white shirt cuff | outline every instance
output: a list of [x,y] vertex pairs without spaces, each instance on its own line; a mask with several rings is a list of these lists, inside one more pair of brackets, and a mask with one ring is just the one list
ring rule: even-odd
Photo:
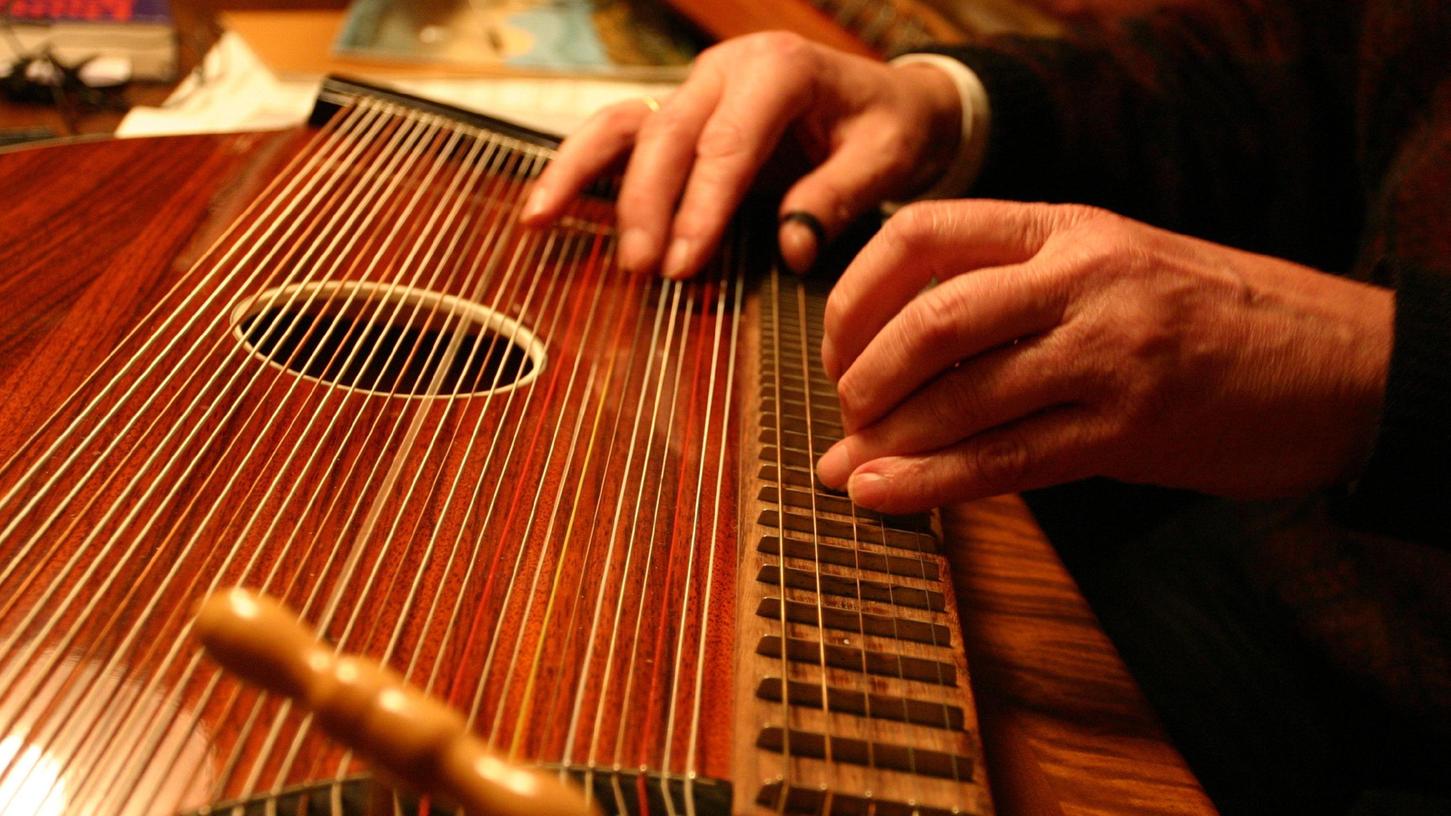
[[909,53],[891,60],[890,65],[926,64],[943,71],[956,85],[961,103],[962,121],[957,153],[942,175],[928,190],[916,196],[918,200],[961,197],[969,190],[979,175],[986,152],[991,116],[991,112],[986,89],[977,74],[964,63],[943,55],[922,53]]

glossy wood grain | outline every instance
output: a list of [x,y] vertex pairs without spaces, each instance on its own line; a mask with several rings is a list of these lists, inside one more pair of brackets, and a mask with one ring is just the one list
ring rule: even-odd
[[[100,147],[19,154],[3,166],[4,181],[31,188],[61,209],[92,199],[130,209],[129,223],[114,237],[79,220],[66,241],[101,245],[92,269],[71,266],[59,245],[11,249],[18,309],[4,326],[11,357],[4,410],[8,553],[0,615],[8,696],[0,718],[57,751],[72,786],[99,803],[174,777],[197,789],[156,791],[190,806],[348,772],[350,761],[280,704],[219,677],[184,636],[192,602],[219,581],[257,586],[285,599],[342,646],[386,661],[469,715],[496,750],[514,758],[629,765],[725,778],[729,729],[698,727],[729,715],[730,672],[706,671],[696,654],[731,654],[729,622],[703,613],[731,607],[733,553],[696,528],[694,504],[734,524],[734,479],[713,479],[701,463],[727,466],[724,379],[714,375],[731,348],[714,343],[718,313],[699,299],[710,284],[666,287],[615,271],[606,231],[571,227],[548,235],[518,230],[501,199],[517,200],[528,181],[521,162],[468,166],[452,135],[414,123],[361,143],[356,170],[337,173],[334,159],[278,171],[292,150],[280,150],[255,176],[277,184],[260,193],[248,182],[250,153],[274,137],[235,137],[119,146],[94,176],[82,169]],[[247,352],[234,332],[239,308],[304,267],[335,281],[390,279],[488,304],[521,320],[548,345],[548,359],[529,386],[477,397],[400,399],[300,378]],[[133,745],[136,768],[113,770],[93,756],[91,746]],[[444,181],[468,177],[471,193],[445,195]],[[379,153],[404,132],[422,135],[393,154]],[[236,232],[220,231],[257,194]],[[708,558],[719,596],[705,598]],[[396,173],[374,173],[379,162],[397,159]],[[119,175],[119,198],[98,188]],[[647,451],[622,467],[628,449]]]
[[948,555],[964,624],[964,636],[971,659],[988,766],[1000,812],[1031,814],[1212,814],[1216,811],[1171,743],[1075,585],[1019,498],[1007,496],[944,509],[944,528],[950,543]]
[[[751,732],[736,701],[735,632],[741,551],[690,547],[702,535],[689,510],[697,494],[735,506],[686,464],[721,460],[732,473],[742,467],[734,440],[752,435],[741,426],[702,436],[705,420],[659,414],[651,478],[636,464],[626,486],[597,470],[564,468],[570,437],[592,441],[599,457],[629,438],[644,446],[652,432],[630,429],[640,397],[664,387],[698,407],[715,388],[710,305],[723,302],[721,285],[684,289],[676,316],[694,315],[701,332],[676,332],[669,357],[659,356],[643,303],[669,303],[674,294],[655,281],[604,280],[586,264],[539,277],[594,274],[596,286],[552,290],[550,310],[524,309],[520,289],[505,298],[554,344],[554,361],[585,360],[584,368],[551,364],[530,389],[550,408],[538,423],[520,401],[501,416],[466,401],[422,418],[402,403],[303,389],[277,395],[300,380],[264,365],[246,369],[253,384],[221,391],[232,405],[267,406],[269,416],[346,416],[370,427],[410,426],[416,439],[472,427],[521,429],[517,453],[505,466],[454,444],[440,461],[337,431],[311,435],[326,453],[326,469],[194,441],[159,481],[165,490],[131,502],[123,485],[145,469],[128,463],[87,502],[65,509],[60,528],[26,553],[4,552],[0,628],[10,662],[0,667],[25,681],[41,668],[66,671],[64,686],[36,685],[26,704],[54,723],[76,699],[122,701],[114,713],[142,711],[151,727],[120,739],[134,750],[161,750],[195,771],[166,792],[179,801],[198,802],[295,780],[330,777],[351,768],[341,751],[312,736],[276,702],[208,673],[186,674],[195,647],[180,639],[193,599],[216,580],[264,583],[229,554],[238,540],[268,563],[270,588],[317,623],[328,594],[356,614],[335,619],[326,633],[355,651],[392,658],[393,666],[466,710],[482,699],[480,728],[502,751],[524,758],[565,757],[589,760],[588,743],[609,744],[608,756],[647,766],[663,744],[666,767],[683,768],[691,736],[670,711],[691,704],[700,711],[696,766],[703,776],[726,779]],[[180,303],[172,288],[212,246],[230,247],[225,231],[312,135],[284,133],[86,144],[0,154],[0,184],[27,204],[0,219],[0,388],[0,461],[8,460],[0,490],[104,388],[87,378],[113,348],[134,349],[141,341],[126,334],[156,306]],[[947,525],[969,668],[979,707],[987,775],[1001,813],[1209,813],[1207,805],[1042,538],[1016,505],[988,504]],[[426,554],[433,531],[477,530],[481,523],[436,498],[384,500],[378,515],[399,531],[360,551],[355,569],[369,581],[336,587],[337,542],[356,541],[363,521],[340,511],[315,514],[263,484],[262,476],[337,498],[365,492],[376,461],[393,462],[400,485],[413,473],[450,473],[519,501],[499,505],[518,546],[488,546],[468,560]],[[257,451],[290,452],[304,435],[295,425],[265,422],[242,410],[183,425],[256,443]],[[619,616],[622,650],[642,666],[673,665],[626,692],[627,667],[588,646],[596,609]],[[70,563],[115,578],[102,588],[27,608]],[[101,510],[111,498],[158,519],[152,533],[119,537],[119,550],[92,546],[123,526]],[[78,790],[122,766],[126,753],[102,757],[79,732],[61,743],[76,749],[68,766],[93,768]],[[399,250],[366,233],[337,274],[362,276],[362,261],[398,262]],[[186,689],[179,707],[150,700],[142,668]],[[229,344],[207,352],[204,372],[245,364],[246,352],[225,332]],[[483,670],[491,655],[523,666],[540,657],[533,684]],[[496,217],[485,194],[468,205],[478,227],[460,240],[481,242]],[[194,314],[223,326],[238,298],[257,287],[241,287]],[[209,515],[199,500],[232,483],[247,485],[221,514]],[[594,233],[580,233],[570,252],[577,262],[609,250]],[[305,232],[341,210],[342,192],[296,223]],[[650,547],[611,547],[612,531],[654,531]],[[300,237],[267,243],[279,258],[300,258],[308,251]],[[523,631],[516,657],[491,648],[496,631]],[[207,739],[154,726],[198,715]],[[505,592],[515,573],[535,577],[553,592]],[[447,613],[431,614],[407,599],[414,582]],[[670,679],[704,667],[703,697]],[[162,426],[187,419],[178,404],[145,414]],[[126,626],[153,597],[163,604],[140,631]],[[428,229],[395,218],[408,244],[427,239]],[[572,705],[600,713],[570,734]],[[165,392],[183,401],[205,390],[182,382]],[[116,725],[87,703],[78,709],[106,729]],[[192,345],[220,337],[193,329],[178,335]],[[722,540],[735,543],[735,511],[728,508]],[[311,544],[284,552],[280,542],[295,533]],[[122,446],[141,438],[130,430],[114,437]],[[705,646],[682,659],[678,643]],[[432,621],[455,621],[450,638]],[[0,712],[15,724],[13,699]],[[622,339],[602,344],[597,329]]]

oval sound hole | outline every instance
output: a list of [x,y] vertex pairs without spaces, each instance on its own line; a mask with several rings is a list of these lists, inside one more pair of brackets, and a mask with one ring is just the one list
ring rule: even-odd
[[269,290],[239,307],[233,318],[238,336],[255,355],[303,376],[357,390],[403,396],[479,394],[506,390],[532,381],[544,361],[543,346],[524,326],[485,307],[451,296],[421,290],[348,282],[301,285]]

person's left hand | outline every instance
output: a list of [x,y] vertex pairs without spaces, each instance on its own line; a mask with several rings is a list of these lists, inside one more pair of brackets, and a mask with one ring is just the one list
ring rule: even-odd
[[830,487],[848,486],[853,499],[867,508],[907,513],[956,501],[1099,476],[1248,498],[1298,494],[1352,478],[1373,444],[1389,366],[1394,307],[1392,291],[1334,277],[1292,263],[1181,236],[1091,208],[980,201],[916,203],[893,216],[850,266],[828,299],[822,360],[838,386],[847,437],[820,458],[817,476]]

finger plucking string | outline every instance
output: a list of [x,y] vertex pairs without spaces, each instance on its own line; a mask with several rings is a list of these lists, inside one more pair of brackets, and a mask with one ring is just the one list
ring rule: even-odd
[[891,514],[911,513],[959,502],[1042,487],[1096,475],[1095,462],[1101,460],[1106,431],[1086,407],[1062,405],[971,437],[951,447],[924,454],[880,458],[856,470],[847,486],[852,500],[865,508]]
[[1049,336],[993,350],[955,367],[917,391],[879,421],[839,441],[829,449],[817,464],[817,476],[827,487],[844,488],[853,470],[878,458],[925,453],[950,446],[976,434],[1078,398],[1082,376],[1072,368],[1072,360],[1064,361],[1064,344]]

